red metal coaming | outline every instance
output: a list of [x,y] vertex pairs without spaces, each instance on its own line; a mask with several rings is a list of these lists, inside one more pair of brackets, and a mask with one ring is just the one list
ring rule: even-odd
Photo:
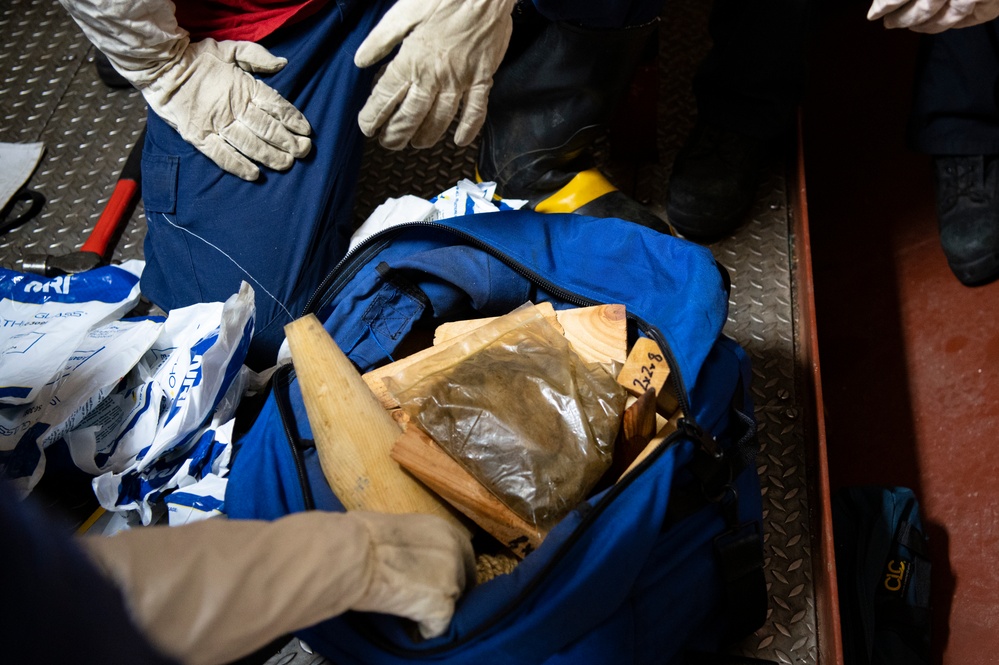
[[797,336],[796,360],[802,373],[805,393],[801,403],[806,412],[806,440],[815,445],[810,449],[814,498],[818,503],[813,525],[817,538],[813,556],[818,650],[818,662],[824,665],[844,665],[833,536],[830,484],[822,392],[808,212],[802,122],[799,110],[796,147],[789,191],[792,209],[795,295],[800,329]]

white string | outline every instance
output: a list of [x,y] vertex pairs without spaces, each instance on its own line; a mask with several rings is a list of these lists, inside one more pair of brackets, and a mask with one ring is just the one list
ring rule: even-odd
[[170,225],[177,229],[189,234],[213,248],[223,255],[241,271],[270,298],[277,304],[290,320],[294,320],[294,318],[281,301],[272,294],[256,279],[232,257],[218,246],[190,230],[180,226],[172,221],[164,214],[160,213],[164,220]]

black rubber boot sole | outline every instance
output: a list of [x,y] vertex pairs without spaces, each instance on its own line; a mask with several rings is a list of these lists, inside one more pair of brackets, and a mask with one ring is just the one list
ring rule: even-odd
[[972,261],[958,263],[948,260],[948,264],[954,274],[961,283],[968,287],[981,286],[992,282],[999,278],[999,253],[992,254]]
[[667,217],[670,225],[684,238],[699,243],[708,244],[716,242],[732,234],[741,224],[750,211],[753,201],[743,209],[728,217],[720,218],[716,216],[702,216],[680,209],[669,201],[666,207]]

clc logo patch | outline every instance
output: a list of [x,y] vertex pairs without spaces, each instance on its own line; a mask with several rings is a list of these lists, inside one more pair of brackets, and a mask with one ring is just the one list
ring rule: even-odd
[[883,588],[888,592],[892,594],[903,595],[907,587],[911,573],[912,561],[891,559],[887,561],[885,571],[883,577]]

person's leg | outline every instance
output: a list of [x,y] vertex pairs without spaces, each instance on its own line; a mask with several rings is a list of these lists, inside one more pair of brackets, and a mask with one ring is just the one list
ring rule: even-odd
[[256,370],[272,365],[283,337],[283,325],[300,316],[314,290],[345,252],[352,229],[352,205],[363,140],[356,119],[375,72],[354,67],[354,52],[391,2],[381,1],[365,5],[354,2],[332,3],[305,22],[281,30],[262,42],[273,53],[289,60],[283,71],[264,79],[305,114],[313,128],[313,151],[282,174],[264,168],[258,181],[247,182],[225,173],[154,115],[150,113],[143,155],[143,194],[148,230],[145,246],[146,267],[142,277],[142,291],[153,302],[167,310],[201,302],[224,300],[237,291],[245,279],[255,290],[257,311],[254,337],[247,363]]
[[941,244],[953,273],[965,285],[976,285],[990,282],[999,277],[999,101],[996,94],[999,83],[999,20],[985,24],[922,37],[917,58],[912,110],[909,125],[910,144],[915,150],[932,155],[933,172]]
[[806,71],[805,52],[808,28],[809,0],[714,0],[709,27],[713,45],[699,68],[694,81],[698,119],[734,132],[765,140],[774,139],[786,133],[794,118],[795,110],[804,93]]
[[647,43],[656,29],[662,0],[625,0],[617,2],[537,0],[520,3],[515,11],[515,32],[490,94],[488,115],[482,132],[477,168],[480,179],[497,182],[497,193],[505,197],[527,199],[529,207],[542,212],[574,212],[600,217],[621,217],[670,234],[670,228],[652,212],[617,189],[593,167],[591,149],[626,90]]
[[958,155],[999,154],[999,100],[996,87],[999,82],[999,20],[984,24],[921,37],[913,89],[913,102],[908,129],[910,145],[916,150],[930,155]]
[[809,29],[810,0],[714,0],[709,27],[713,45],[694,78],[694,89],[698,115],[696,125],[675,161],[669,185],[668,216],[679,232],[696,240],[712,242],[734,231],[753,203],[762,174],[793,126],[796,107],[803,97],[806,78],[806,48]]

